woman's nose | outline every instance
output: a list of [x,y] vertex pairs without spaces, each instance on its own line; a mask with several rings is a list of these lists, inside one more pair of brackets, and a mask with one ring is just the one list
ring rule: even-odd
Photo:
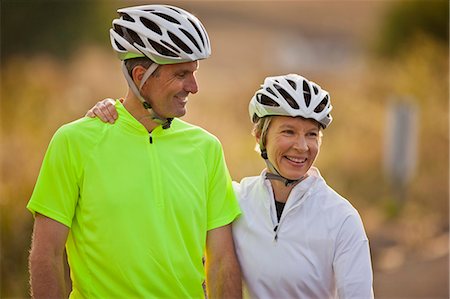
[[295,143],[294,144],[294,148],[295,148],[301,151],[307,151],[309,147],[308,146],[306,138],[303,136],[301,136],[297,138]]

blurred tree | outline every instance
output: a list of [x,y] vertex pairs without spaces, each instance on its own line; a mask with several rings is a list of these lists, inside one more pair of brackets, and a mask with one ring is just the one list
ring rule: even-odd
[[395,1],[386,13],[385,17],[376,46],[377,53],[386,56],[395,56],[408,48],[408,46],[418,34],[425,34],[445,44],[449,42],[449,0],[432,0],[428,1],[422,0],[409,0],[407,1]]
[[37,53],[44,53],[61,58],[67,57],[79,44],[91,42],[105,45],[109,44],[108,28],[116,10],[112,8],[113,3],[105,1],[67,0],[36,0],[32,1],[22,0],[0,0],[0,7],[1,15],[0,20],[1,54],[0,59],[4,61],[14,55],[31,55]]

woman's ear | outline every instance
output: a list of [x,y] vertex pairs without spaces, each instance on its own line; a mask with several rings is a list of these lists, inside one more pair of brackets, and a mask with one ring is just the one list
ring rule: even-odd
[[259,144],[260,143],[261,133],[262,132],[256,132],[254,133],[257,144]]

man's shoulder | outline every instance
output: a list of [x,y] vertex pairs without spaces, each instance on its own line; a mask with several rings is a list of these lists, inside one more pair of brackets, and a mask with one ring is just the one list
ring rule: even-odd
[[65,138],[71,141],[71,143],[83,143],[91,141],[94,142],[98,139],[99,134],[104,130],[106,124],[95,118],[84,117],[62,125],[56,132],[54,138]]
[[176,118],[173,122],[173,127],[175,131],[176,132],[180,132],[184,134],[182,135],[188,136],[190,140],[195,140],[195,142],[200,142],[198,141],[203,140],[207,142],[220,143],[218,138],[213,134],[205,129],[197,125],[192,124],[180,119]]

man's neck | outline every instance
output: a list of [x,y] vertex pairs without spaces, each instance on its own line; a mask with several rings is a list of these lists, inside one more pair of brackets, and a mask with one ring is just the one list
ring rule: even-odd
[[128,112],[146,128],[148,132],[152,132],[159,124],[152,120],[150,115],[148,111],[144,108],[141,102],[130,92],[128,92],[127,96],[124,101],[123,105]]

